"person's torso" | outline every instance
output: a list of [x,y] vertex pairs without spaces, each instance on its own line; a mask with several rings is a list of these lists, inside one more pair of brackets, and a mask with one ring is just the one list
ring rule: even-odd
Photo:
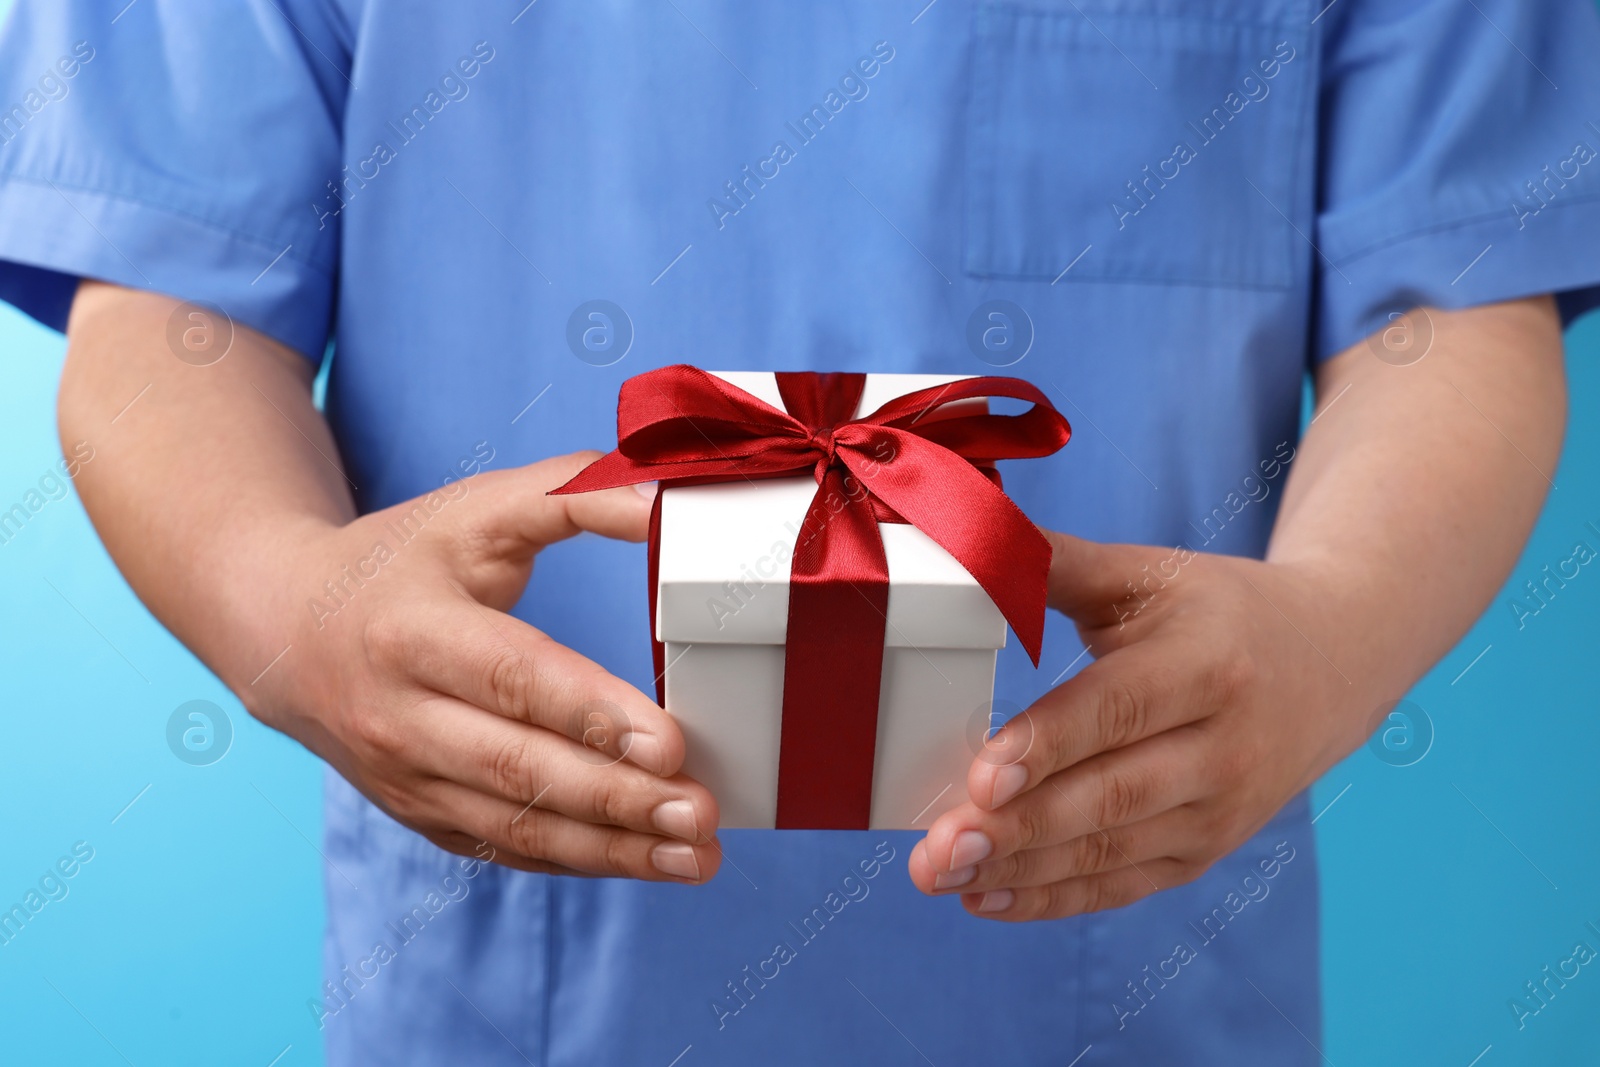
[[[489,11],[342,1],[356,41],[342,172],[314,212],[341,242],[337,342],[326,402],[363,509],[389,505],[471,472],[614,443],[617,387],[629,375],[678,361],[715,369],[1002,373],[1034,381],[1074,424],[1074,440],[1056,457],[1002,466],[1007,490],[1035,522],[1088,537],[1251,555],[1263,551],[1298,433],[1311,300],[1317,59],[1314,5],[1297,0],[904,5],[514,4]],[[1298,1062],[1317,1058],[1291,1025],[1316,1033],[1315,863],[1303,799],[1201,881],[1112,914],[1018,927],[980,921],[912,889],[902,867],[915,835],[726,832],[724,869],[706,888],[552,879],[485,870],[326,1021],[336,1062],[380,1041],[427,1063],[429,1042],[544,1064],[673,1062],[800,1062],[1060,1063],[1185,1062]],[[584,537],[546,551],[517,614],[648,691],[651,681],[642,548]],[[370,959],[373,940],[451,870],[451,862],[330,779],[328,850],[364,891],[330,877],[329,971]],[[1039,671],[1011,644],[1002,654],[996,698],[1023,707],[1084,662],[1070,622],[1052,616]],[[877,848],[895,853],[856,900],[838,887]]]

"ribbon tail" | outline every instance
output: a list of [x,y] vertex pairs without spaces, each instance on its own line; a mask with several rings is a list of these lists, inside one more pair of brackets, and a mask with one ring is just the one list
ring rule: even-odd
[[662,503],[662,492],[658,490],[653,502],[649,521],[647,567],[649,638],[651,643],[657,704],[665,708],[665,646],[657,637],[657,592],[659,588],[660,534]]
[[648,465],[636,463],[616,450],[604,455],[586,467],[566,483],[549,491],[547,495],[567,495],[594,491],[655,480],[658,476],[649,472]]
[[[865,495],[852,499],[845,491],[844,471],[835,466],[825,475],[800,530],[791,569],[783,690],[776,827],[780,828],[863,829],[869,828],[889,589],[887,562],[873,509]],[[836,513],[827,505],[830,500],[846,501]]]
[[1049,543],[1018,507],[992,482],[968,461],[918,436],[888,427],[877,431],[893,436],[895,462],[874,465],[862,455],[841,450],[841,458],[874,496],[949,552],[977,581],[1009,623],[1036,668],[1039,664],[1045,619],[1047,582],[1052,551]]

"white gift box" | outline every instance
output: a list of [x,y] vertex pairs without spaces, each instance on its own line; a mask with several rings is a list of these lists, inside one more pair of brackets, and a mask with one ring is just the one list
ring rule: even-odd
[[[723,828],[773,828],[776,822],[790,559],[817,482],[809,475],[676,488],[662,491],[655,637],[665,644],[665,706],[684,730],[687,748],[684,772],[707,786],[718,800]],[[880,523],[890,582],[869,825],[876,829],[926,828],[941,813],[966,800],[966,776],[989,723],[996,657],[1006,638],[1006,620],[974,578],[945,549],[910,524]],[[966,376],[868,374],[857,419],[895,397]],[[773,373],[712,372],[782,411],[783,405]],[[922,417],[928,420],[985,406],[982,399],[946,404]]]

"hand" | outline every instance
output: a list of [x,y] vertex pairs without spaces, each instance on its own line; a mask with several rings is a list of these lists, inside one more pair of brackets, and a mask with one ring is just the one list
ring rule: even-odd
[[1097,660],[1003,727],[972,766],[967,783],[970,801],[941,816],[908,858],[913,882],[926,893],[960,893],[969,913],[1007,921],[1047,919],[1122,906],[1169,887],[1193,881],[1263,826],[1287,801],[1363,740],[1367,712],[1382,699],[1353,682],[1336,603],[1306,568],[1157,547],[1096,544],[1049,532],[1055,552],[1050,575],[1050,605],[1073,618]]
[[700,882],[715,874],[721,854],[713,838],[719,811],[708,789],[677,773],[684,757],[684,739],[671,717],[640,691],[511,615],[542,547],[585,530],[637,541],[645,537],[650,503],[632,488],[568,497],[545,496],[599,455],[583,452],[512,470],[484,473],[338,527],[320,525],[302,538],[276,600],[277,639],[292,649],[255,684],[234,686],[253,714],[321,754],[377,805],[442,848],[530,871]]

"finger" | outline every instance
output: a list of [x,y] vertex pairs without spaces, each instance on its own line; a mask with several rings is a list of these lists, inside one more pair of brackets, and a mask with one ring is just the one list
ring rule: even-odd
[[513,469],[481,473],[471,481],[472,491],[495,502],[488,515],[498,532],[513,535],[534,546],[542,546],[586,532],[637,542],[647,537],[651,498],[630,486],[562,496],[549,496],[549,492],[565,483],[602,456],[600,452],[586,451],[552,458]]
[[1213,790],[1213,778],[1207,766],[1208,741],[1200,731],[1181,727],[1129,747],[1102,754],[1048,778],[999,809],[988,810],[966,803],[938,817],[926,836],[927,858],[938,870],[953,871],[1027,850],[1061,844],[1086,835],[1132,824],[1206,796]]
[[684,776],[663,779],[610,755],[546,729],[524,725],[450,698],[440,697],[418,707],[406,732],[412,764],[423,771],[525,807],[535,807],[599,825],[608,825],[702,842],[714,834],[719,816],[715,800],[704,786]]
[[440,849],[486,863],[494,863],[514,869],[536,873],[576,877],[592,877],[586,873],[548,861],[538,860],[497,849],[487,842],[460,831],[430,831],[420,831],[423,837]]
[[527,623],[473,601],[464,591],[452,587],[451,598],[426,609],[416,609],[402,618],[375,616],[368,625],[368,655],[429,688],[513,720],[549,729],[600,752],[623,758],[651,773],[671,777],[682,764],[685,743],[676,722],[649,697],[578,653],[558,643]]
[[968,912],[981,918],[1015,922],[1055,919],[1123,907],[1153,894],[1152,883],[1167,888],[1192,881],[1202,873],[1191,864],[1175,859],[1159,859],[1135,868],[1130,867],[1032,888],[1000,889],[962,895],[962,905]]
[[1112,606],[1133,597],[1133,584],[1141,578],[1146,565],[1169,554],[1168,550],[1136,545],[1102,543],[1081,539],[1061,532],[1039,528],[1052,547],[1052,558],[1048,574],[1047,604],[1077,621],[1098,627],[1117,620]]
[[437,814],[427,820],[416,820],[428,833],[459,833],[487,843],[506,856],[496,862],[519,857],[527,862],[551,864],[587,875],[699,884],[713,877],[720,864],[721,850],[714,838],[695,844],[611,826],[599,826],[535,807],[529,808],[478,792],[457,783],[436,779],[419,786],[419,794]]
[[[926,894],[960,892],[966,894],[1004,888],[1037,887],[1064,880],[1129,867],[1138,867],[1162,858],[1201,859],[1198,842],[1205,838],[1202,816],[1189,807],[1178,807],[1144,820],[1088,833],[1063,843],[1024,850],[949,871],[938,869],[926,853],[926,840],[914,847],[908,866],[913,883]],[[1150,878],[1153,890],[1161,887]]]
[[1188,655],[1170,645],[1133,644],[1096,661],[1007,723],[989,740],[969,769],[968,794],[976,805],[995,808],[1057,772],[1099,753],[1122,747],[1203,718],[1232,702],[1243,682],[1225,667],[1194,670],[1177,664],[1209,661],[1201,654]]

